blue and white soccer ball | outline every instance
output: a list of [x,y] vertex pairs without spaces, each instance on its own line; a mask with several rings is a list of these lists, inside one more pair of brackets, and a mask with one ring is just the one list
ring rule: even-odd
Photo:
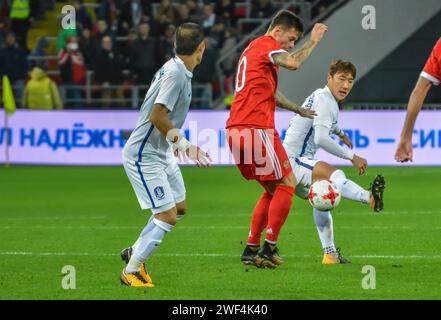
[[338,188],[334,183],[329,180],[318,180],[311,185],[308,195],[308,199],[311,205],[315,208],[322,211],[326,211],[331,210],[335,208],[339,205],[341,198],[341,194]]

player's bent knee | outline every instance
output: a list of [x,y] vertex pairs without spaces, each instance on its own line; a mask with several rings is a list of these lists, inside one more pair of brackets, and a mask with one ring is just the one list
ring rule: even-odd
[[177,222],[177,208],[175,207],[172,208],[165,211],[159,212],[152,212],[155,214],[155,218],[171,225],[175,225]]
[[186,214],[187,210],[187,206],[185,201],[181,202],[176,204],[177,211],[177,215],[181,215],[181,216]]
[[338,170],[326,162],[319,161],[314,167],[312,174],[312,178],[313,182],[320,180],[328,179],[332,180],[331,177],[334,172]]

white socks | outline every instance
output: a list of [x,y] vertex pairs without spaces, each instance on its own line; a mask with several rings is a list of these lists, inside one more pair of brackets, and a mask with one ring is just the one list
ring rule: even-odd
[[139,271],[142,263],[151,256],[152,252],[159,246],[166,233],[170,231],[173,227],[173,225],[167,223],[157,219],[152,216],[147,225],[143,230],[139,238],[135,243],[133,247],[133,251],[132,256],[126,268],[127,273],[131,273]]
[[331,213],[328,211],[321,211],[317,209],[313,208],[314,221],[315,221],[320,240],[324,251],[324,253],[332,253],[336,251],[334,243],[333,226],[333,221]]
[[352,181],[346,178],[345,173],[341,170],[335,170],[329,179],[336,184],[340,191],[342,196],[344,198],[360,202],[366,204],[370,202],[370,192],[364,189]]
[[[140,239],[139,237],[133,245],[132,244],[132,248],[133,252],[132,250],[133,253],[136,249],[139,243]],[[185,216],[185,214],[177,214],[176,220],[178,221],[182,220]],[[154,214],[151,214],[150,218],[149,219],[148,224],[153,220],[154,216]]]

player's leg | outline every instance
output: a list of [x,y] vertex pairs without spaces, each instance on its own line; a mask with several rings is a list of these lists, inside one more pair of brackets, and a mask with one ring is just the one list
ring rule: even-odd
[[268,218],[264,243],[255,259],[257,266],[270,267],[275,267],[284,262],[278,252],[277,241],[282,228],[290,211],[296,183],[288,157],[279,137],[275,130],[256,130],[255,134],[260,135],[260,140],[255,139],[262,143],[262,148],[255,146],[257,150],[263,150],[265,162],[265,168],[259,167],[259,175],[257,180],[263,185],[267,193],[272,195],[268,209]]
[[[176,218],[177,222],[183,219],[187,210],[187,204],[185,199],[186,195],[186,191],[182,175],[178,165],[175,161],[171,163],[169,161],[168,166],[165,170],[171,189],[175,203],[177,213]],[[128,263],[134,251],[140,243],[141,237],[139,237],[135,243],[130,247],[126,248],[121,251],[121,256],[122,260]],[[149,221],[147,225],[150,224],[155,215],[151,214]],[[141,273],[145,273],[141,267]]]
[[[150,219],[149,222],[140,234],[138,243],[133,251],[129,261],[121,276],[122,282],[129,285],[127,277],[131,275],[140,276],[147,281],[147,283],[152,284],[151,279],[145,271],[144,267],[144,263],[161,243],[166,234],[171,231],[176,222],[176,215],[177,211],[175,206],[169,209],[165,206],[162,208],[152,209],[153,215],[153,219]],[[156,210],[160,211],[162,212],[157,212]]]
[[257,203],[253,211],[250,229],[247,244],[242,254],[241,259],[242,263],[248,265],[250,264],[255,265],[255,258],[260,248],[261,235],[263,231],[267,225],[268,219],[268,212],[272,197],[272,194],[265,190],[262,194]]
[[121,274],[121,280],[125,285],[136,286],[137,283],[141,286],[153,286],[150,278],[145,270],[144,263],[150,256],[154,250],[161,242],[166,233],[170,231],[176,222],[177,210],[172,191],[165,172],[165,166],[162,164],[151,162],[144,164],[136,162],[124,161],[124,167],[140,204],[142,209],[151,209],[153,214],[140,235],[134,249],[130,253],[130,258],[126,267]]
[[383,201],[383,194],[385,186],[385,181],[383,176],[379,175],[376,176],[371,184],[370,191],[366,190],[350,179],[347,179],[344,172],[324,162],[320,162],[314,167],[313,174],[313,181],[324,179],[328,179],[334,182],[340,190],[342,197],[348,199],[370,205],[377,213],[382,210],[384,206]]
[[262,183],[265,185],[266,192],[273,195],[268,208],[268,220],[266,228],[266,234],[264,243],[255,260],[257,266],[273,268],[283,263],[283,260],[278,253],[277,242],[279,235],[289,213],[291,208],[292,200],[295,191],[296,179],[291,171],[279,181],[267,181]]

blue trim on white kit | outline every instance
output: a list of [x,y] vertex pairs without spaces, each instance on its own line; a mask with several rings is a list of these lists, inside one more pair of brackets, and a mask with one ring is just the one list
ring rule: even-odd
[[140,147],[138,154],[138,161],[135,161],[141,180],[145,189],[152,204],[153,208],[157,208],[156,207],[154,203],[153,198],[147,186],[147,184],[143,176],[139,162],[140,163],[142,160],[142,152],[148,139],[152,132],[154,128],[154,127],[152,124],[148,131],[146,136],[143,141]]
[[313,171],[313,168],[315,168],[307,164],[302,162],[297,158],[295,158],[295,162],[299,165],[304,167],[312,171]]
[[302,150],[300,156],[301,157],[303,156],[306,150],[307,145],[308,141],[309,140],[311,136],[313,131],[313,127],[311,127],[305,138],[302,148]]

